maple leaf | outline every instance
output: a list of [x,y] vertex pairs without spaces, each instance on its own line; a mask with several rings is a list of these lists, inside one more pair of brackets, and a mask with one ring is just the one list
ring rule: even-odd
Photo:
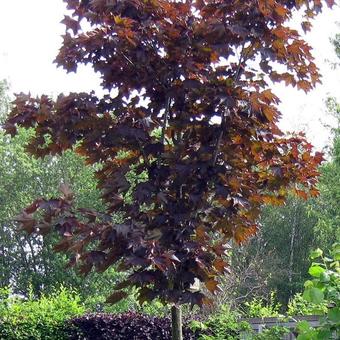
[[211,279],[206,282],[205,283],[206,288],[211,292],[211,293],[216,294],[216,293],[219,288],[218,283],[219,282],[213,279]]
[[65,25],[67,29],[71,29],[73,32],[75,36],[80,29],[80,25],[78,21],[73,19],[69,16],[67,16],[65,15],[63,20],[60,22]]

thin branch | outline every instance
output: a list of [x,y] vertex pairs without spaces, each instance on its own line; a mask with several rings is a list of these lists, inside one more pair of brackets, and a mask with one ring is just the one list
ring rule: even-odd
[[220,145],[223,135],[223,129],[225,126],[225,116],[224,112],[222,118],[221,122],[220,127],[221,130],[219,135],[217,141],[213,156],[213,160],[212,165],[214,166],[216,163],[219,150]]
[[139,147],[141,151],[141,153],[143,157],[144,162],[149,169],[150,165],[150,164],[148,159],[146,155],[142,144],[139,138],[138,137],[136,138],[139,145]]
[[[226,122],[225,112],[224,112],[221,119],[220,129],[221,129],[220,133],[217,140],[213,156],[212,160],[212,164],[213,166],[216,164],[217,158],[219,151],[220,145],[222,140],[225,127],[225,120]],[[243,42],[242,49],[239,58],[238,67],[235,76],[234,83],[237,83],[239,79],[241,72],[240,73],[242,64],[245,60],[244,52],[244,48],[245,42]]]
[[[167,96],[166,103],[166,105],[164,114],[164,118],[162,127],[161,138],[161,143],[164,147],[165,137],[165,133],[168,121],[168,118],[170,111],[171,100],[169,96]],[[158,166],[160,166],[160,157],[159,155],[158,162]]]
[[167,125],[168,120],[168,116],[170,112],[170,105],[171,101],[170,97],[167,97],[166,104],[165,112],[164,115],[164,119],[162,128],[161,141],[161,142],[164,146],[165,136],[165,132]]
[[238,66],[234,81],[236,83],[238,83],[240,77],[240,73],[242,65],[242,63],[246,60],[246,56],[244,54],[244,50],[245,42],[243,42],[242,47],[239,58]]

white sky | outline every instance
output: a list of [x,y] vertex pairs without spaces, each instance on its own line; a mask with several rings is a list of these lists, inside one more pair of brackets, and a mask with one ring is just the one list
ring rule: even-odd
[[[6,78],[10,83],[12,92],[30,92],[34,94],[56,94],[60,92],[81,91],[89,91],[99,87],[99,79],[90,68],[80,67],[77,74],[69,74],[52,64],[62,41],[61,36],[64,32],[64,26],[60,23],[66,11],[64,3],[60,0],[0,0],[0,79]],[[336,7],[331,11],[327,9],[315,20],[313,31],[306,37],[314,49],[314,56],[323,76],[323,84],[318,86],[316,90],[305,95],[304,92],[282,86],[277,86],[275,91],[282,101],[280,108],[283,114],[281,125],[283,129],[291,131],[304,130],[312,143],[319,149],[325,145],[329,136],[329,132],[322,124],[331,122],[330,117],[326,116],[324,101],[328,94],[340,98],[340,70],[333,70],[326,60],[336,60],[329,38],[340,32],[340,27],[336,26],[336,21],[340,21],[340,8]]]

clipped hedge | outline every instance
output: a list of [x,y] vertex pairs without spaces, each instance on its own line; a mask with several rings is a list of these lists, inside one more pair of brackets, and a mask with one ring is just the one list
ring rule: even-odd
[[19,297],[13,296],[9,290],[4,289],[0,289],[0,340],[63,340],[68,338],[69,327],[65,327],[68,319],[84,313],[84,309],[80,303],[80,297],[75,293],[62,287],[60,290],[48,296],[42,296],[38,299],[29,298],[25,299]]
[[[129,313],[117,314],[106,314],[104,313],[90,314],[75,318],[70,321],[71,328],[70,326],[71,333],[68,338],[71,340],[128,340],[164,340],[171,339],[171,323],[169,319],[140,314],[133,312],[127,312]],[[184,339],[189,340],[198,339],[194,332],[187,327],[184,327],[183,331]]]

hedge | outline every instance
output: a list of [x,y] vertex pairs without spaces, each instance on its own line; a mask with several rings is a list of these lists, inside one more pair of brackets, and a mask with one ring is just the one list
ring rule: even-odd
[[[171,324],[170,319],[157,317],[133,312],[127,312],[129,313],[117,314],[106,314],[104,313],[90,314],[75,318],[70,321],[70,326],[71,333],[68,335],[70,340],[127,340],[164,340],[171,339]],[[184,327],[183,331],[184,339],[189,340],[198,339],[194,332],[187,327]]]
[[67,321],[73,317],[84,313],[84,309],[80,303],[80,299],[77,294],[62,287],[61,290],[49,296],[42,296],[38,299],[17,297],[12,295],[10,291],[6,289],[0,289],[0,340],[61,340],[68,339],[69,327],[65,328]]

